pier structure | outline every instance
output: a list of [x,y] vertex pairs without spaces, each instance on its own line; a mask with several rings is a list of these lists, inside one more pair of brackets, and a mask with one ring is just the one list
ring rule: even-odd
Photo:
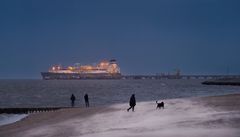
[[123,78],[121,79],[239,79],[240,77],[240,75],[126,75],[121,77]]

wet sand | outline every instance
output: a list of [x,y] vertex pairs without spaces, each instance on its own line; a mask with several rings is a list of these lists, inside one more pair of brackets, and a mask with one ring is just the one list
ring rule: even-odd
[[[40,127],[44,127],[46,125],[52,125],[60,123],[64,121],[73,119],[78,118],[83,119],[86,117],[88,117],[97,113],[105,113],[109,111],[114,111],[114,109],[106,107],[97,107],[95,108],[75,108],[63,109],[55,111],[49,112],[43,112],[31,114],[27,117],[23,119],[12,124],[0,126],[0,137],[15,137],[20,135],[24,136],[24,132],[28,131],[28,130]],[[65,130],[63,127],[62,131]],[[67,132],[71,132],[71,129],[70,131]],[[67,133],[66,131],[65,134]]]
[[181,99],[165,100],[166,108],[163,110],[155,110],[156,105],[154,101],[137,103],[136,110],[135,112],[126,112],[127,104],[120,104],[107,107],[85,108],[64,109],[52,112],[46,112],[31,114],[22,120],[12,124],[0,126],[0,137],[80,137],[97,136],[101,137],[116,136],[122,137],[129,136],[129,137],[150,136],[182,137],[189,136],[199,137],[203,136],[216,137],[224,136],[233,137],[238,137],[240,133],[237,129],[240,129],[240,94],[229,95],[198,98]]

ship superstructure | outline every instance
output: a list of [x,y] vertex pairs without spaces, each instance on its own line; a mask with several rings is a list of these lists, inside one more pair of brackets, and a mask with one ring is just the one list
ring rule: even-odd
[[74,64],[76,65],[65,67],[60,66],[62,65],[55,65],[50,68],[48,72],[41,72],[43,79],[47,80],[54,79],[120,79],[121,77],[120,69],[115,59],[113,59],[109,61],[108,60],[104,60],[99,63],[96,65],[81,65],[78,63]]

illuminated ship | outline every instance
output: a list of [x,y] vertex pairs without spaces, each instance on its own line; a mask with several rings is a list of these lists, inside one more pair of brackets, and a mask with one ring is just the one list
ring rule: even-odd
[[63,79],[121,79],[122,77],[120,71],[120,69],[115,59],[111,59],[113,60],[107,61],[105,60],[96,65],[81,65],[78,63],[77,63],[73,66],[65,67],[65,68],[59,65],[52,66],[49,70],[48,72],[41,72],[41,74],[44,80]]

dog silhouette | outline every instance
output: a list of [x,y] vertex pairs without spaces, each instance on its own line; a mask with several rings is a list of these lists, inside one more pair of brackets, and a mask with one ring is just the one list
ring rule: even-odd
[[158,101],[156,101],[157,106],[156,109],[160,109],[163,108],[164,110],[164,102],[158,103]]

